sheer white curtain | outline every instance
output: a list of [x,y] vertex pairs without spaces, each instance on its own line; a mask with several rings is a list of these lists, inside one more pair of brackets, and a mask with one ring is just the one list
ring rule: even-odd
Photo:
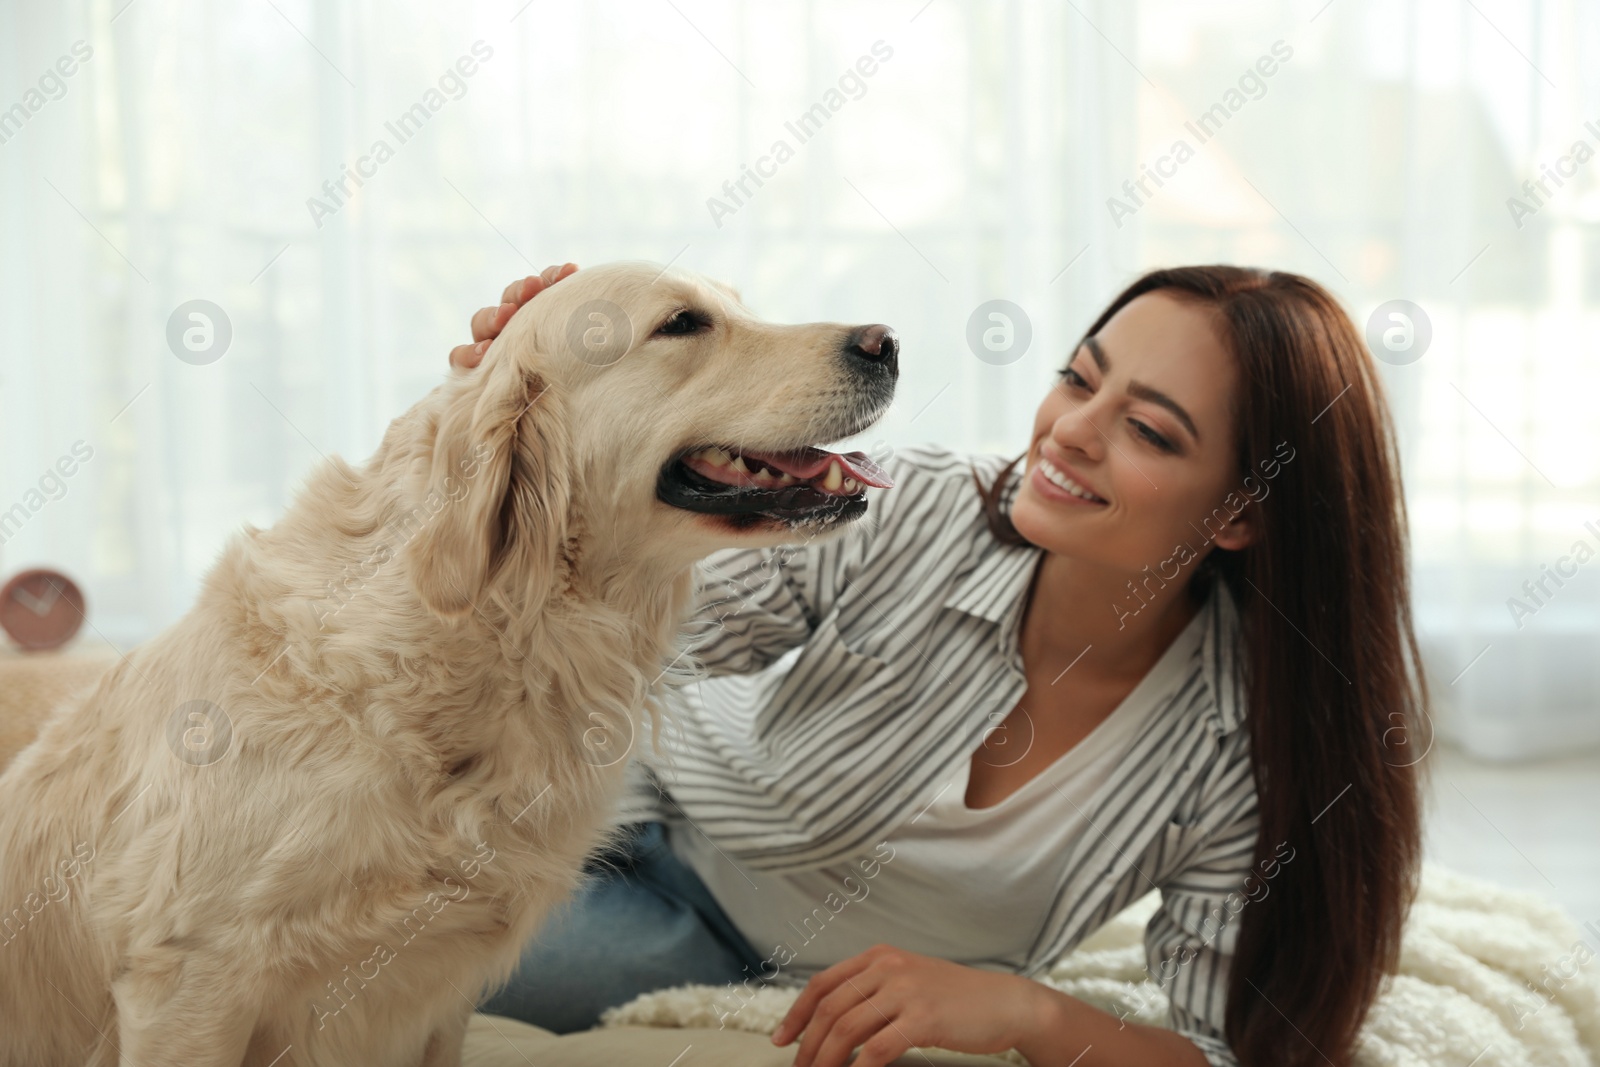
[[[321,454],[370,455],[388,421],[444,376],[447,350],[506,281],[552,261],[670,260],[729,280],[771,318],[891,322],[907,345],[901,399],[868,448],[936,440],[962,449],[1016,451],[1064,350],[1105,300],[1145,266],[1224,259],[1310,273],[1340,294],[1360,323],[1386,300],[1412,300],[1432,325],[1423,357],[1384,366],[1406,451],[1422,633],[1446,713],[1440,727],[1481,751],[1512,756],[1600,741],[1600,562],[1573,563],[1576,542],[1599,548],[1600,426],[1594,410],[1600,161],[1573,162],[1575,141],[1600,149],[1600,24],[1591,4],[1356,0],[1195,5],[1171,0],[785,2],[496,0],[464,6],[251,0],[229,5],[153,0],[0,4],[0,240],[0,516],[0,578],[30,564],[60,567],[85,586],[96,638],[127,648],[180,615],[230,531],[273,522]],[[971,313],[992,298],[1023,308],[1032,340],[1019,358],[980,360],[966,341]],[[219,359],[180,350],[192,300],[220,307],[232,336]],[[1544,163],[1565,176],[1532,203],[1522,186]],[[93,455],[65,479],[45,473],[80,441]],[[1514,221],[1505,201],[1515,195],[1537,209]],[[1508,598],[1535,610],[1515,620]]]

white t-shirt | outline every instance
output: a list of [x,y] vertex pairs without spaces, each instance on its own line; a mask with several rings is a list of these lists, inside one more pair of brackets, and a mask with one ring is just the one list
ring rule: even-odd
[[741,867],[690,825],[675,820],[670,837],[674,853],[696,872],[742,934],[771,965],[764,969],[798,981],[880,943],[972,966],[1011,972],[1020,971],[1053,903],[1071,845],[1083,833],[1097,833],[1084,816],[1162,699],[1180,681],[1203,634],[1204,613],[1199,613],[1110,715],[1066,753],[995,806],[971,810],[965,803],[971,760],[961,760],[957,777],[875,849],[850,861],[792,873],[773,873]]

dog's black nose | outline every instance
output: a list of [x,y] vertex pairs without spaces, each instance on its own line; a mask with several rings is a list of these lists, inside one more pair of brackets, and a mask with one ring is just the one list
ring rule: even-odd
[[892,375],[898,375],[898,337],[890,327],[880,324],[873,324],[858,328],[851,334],[846,349],[848,355],[888,371]]

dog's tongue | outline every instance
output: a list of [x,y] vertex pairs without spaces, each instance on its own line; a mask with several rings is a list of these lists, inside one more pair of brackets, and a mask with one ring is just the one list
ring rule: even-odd
[[786,452],[754,452],[745,450],[741,453],[748,459],[754,459],[802,480],[811,480],[825,473],[830,463],[838,461],[843,474],[870,486],[881,488],[893,487],[894,483],[889,475],[862,452],[834,453],[815,447]]

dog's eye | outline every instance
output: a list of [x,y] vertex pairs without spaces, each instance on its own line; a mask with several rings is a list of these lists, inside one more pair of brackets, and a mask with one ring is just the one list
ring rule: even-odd
[[711,327],[707,317],[697,312],[685,309],[675,313],[664,322],[656,331],[657,335],[676,336],[692,334]]

